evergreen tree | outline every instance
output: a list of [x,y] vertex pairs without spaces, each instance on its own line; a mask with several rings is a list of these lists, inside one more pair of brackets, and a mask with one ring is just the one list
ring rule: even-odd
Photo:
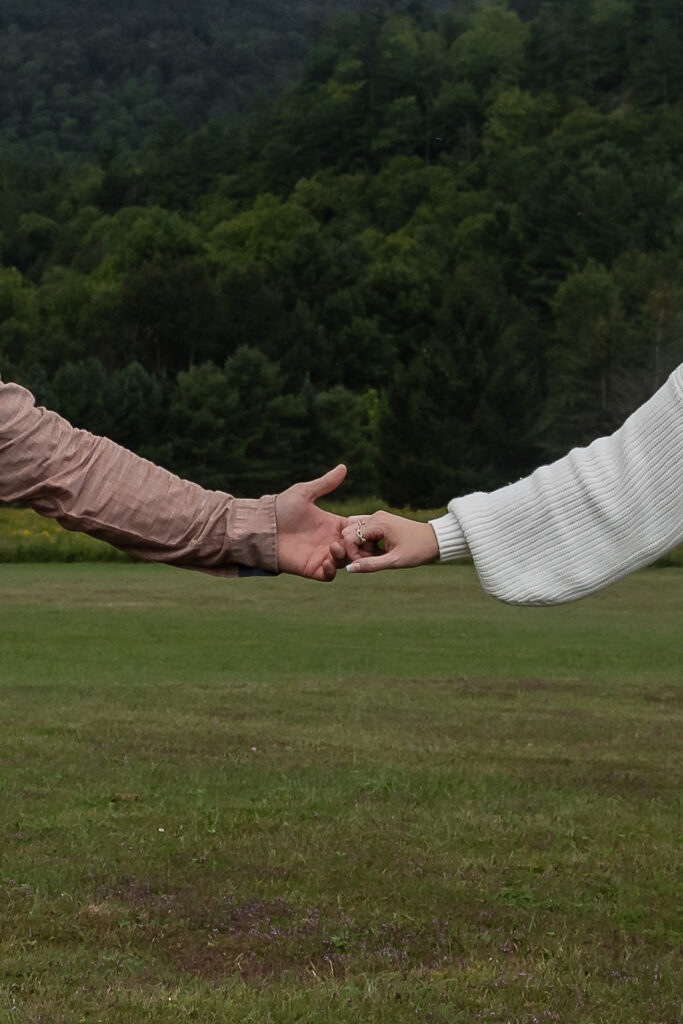
[[486,263],[463,265],[457,269],[444,303],[438,333],[407,366],[397,368],[380,423],[380,447],[383,457],[379,465],[380,494],[393,505],[409,502],[418,508],[443,506],[452,496],[471,490],[494,488],[519,476],[532,465],[537,454],[536,430],[542,411],[542,371],[538,331],[528,313],[507,292],[494,266]]

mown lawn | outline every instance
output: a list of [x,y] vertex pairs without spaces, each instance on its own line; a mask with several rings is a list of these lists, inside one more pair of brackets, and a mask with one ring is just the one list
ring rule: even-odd
[[579,604],[552,609],[509,609],[483,596],[470,567],[438,567],[360,579],[345,575],[328,588],[287,578],[228,582],[168,568],[137,565],[0,566],[0,706],[4,731],[0,755],[0,1022],[199,1021],[291,1024],[454,1022],[677,1024],[683,1017],[680,996],[680,780],[683,571],[647,570]]

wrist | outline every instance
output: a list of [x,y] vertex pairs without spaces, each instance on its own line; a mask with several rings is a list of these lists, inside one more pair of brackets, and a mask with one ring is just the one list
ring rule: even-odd
[[439,547],[437,535],[432,526],[431,523],[427,523],[423,532],[424,556],[424,564],[433,561],[439,557]]

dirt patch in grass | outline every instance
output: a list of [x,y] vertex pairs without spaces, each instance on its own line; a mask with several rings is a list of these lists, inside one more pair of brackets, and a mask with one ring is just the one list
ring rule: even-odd
[[547,789],[554,788],[588,790],[606,796],[617,796],[631,799],[650,800],[674,794],[679,788],[679,780],[667,774],[665,770],[656,768],[636,772],[627,765],[607,764],[566,757],[553,757],[543,756],[520,759],[515,762],[514,771],[515,776],[526,781],[535,780],[540,787]]
[[501,932],[510,932],[505,908],[489,910],[484,914],[479,906],[452,913],[453,907],[427,921],[388,921],[359,922],[341,913],[317,907],[296,907],[285,899],[243,900],[234,894],[200,893],[189,889],[167,889],[139,880],[127,880],[118,886],[99,890],[79,914],[79,923],[93,932],[100,947],[116,941],[123,930],[127,942],[142,951],[153,949],[155,957],[165,959],[176,972],[189,974],[216,985],[237,974],[250,983],[291,975],[302,977],[333,976],[340,980],[367,969],[387,970],[444,969],[465,957],[465,947],[460,934],[463,927],[489,930],[495,921]]
[[673,780],[660,776],[645,777],[627,770],[623,771],[598,771],[593,775],[575,780],[580,784],[606,794],[638,799],[651,800],[661,797],[665,791],[679,788],[673,784]]
[[[522,693],[547,692],[558,694],[584,694],[593,692],[595,688],[590,682],[582,680],[556,680],[541,678],[508,678],[459,676],[393,677],[375,681],[375,687],[385,689],[391,692],[414,689],[419,691],[442,688],[450,693],[469,696],[491,696],[511,699]],[[368,684],[367,678],[348,677],[340,685],[346,690],[357,688],[367,692]],[[318,690],[307,691],[320,695]]]
[[683,690],[673,691],[663,690],[659,692],[645,691],[641,693],[642,700],[648,703],[678,710],[683,710]]
[[452,681],[455,690],[460,696],[487,697],[503,700],[513,700],[521,694],[531,693],[578,694],[584,695],[590,691],[590,684],[580,681],[560,681],[537,678],[504,679],[479,678],[457,679]]

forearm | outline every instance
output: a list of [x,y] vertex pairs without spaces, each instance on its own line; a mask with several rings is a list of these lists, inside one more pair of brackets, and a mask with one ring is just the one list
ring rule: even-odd
[[[540,469],[527,478],[489,494],[476,493],[450,502],[448,515],[459,524],[484,588],[496,597],[514,604],[554,604],[578,599],[651,562],[683,540],[683,365],[675,372],[653,398],[633,414],[617,432]],[[446,530],[450,517],[434,524],[438,536]]]
[[31,394],[20,386],[0,383],[0,501],[21,501],[69,529],[86,532],[145,559],[233,575],[240,565],[278,571],[274,496],[257,500],[237,499],[223,492],[209,491],[175,476],[106,439],[75,429],[57,414],[36,407]]

